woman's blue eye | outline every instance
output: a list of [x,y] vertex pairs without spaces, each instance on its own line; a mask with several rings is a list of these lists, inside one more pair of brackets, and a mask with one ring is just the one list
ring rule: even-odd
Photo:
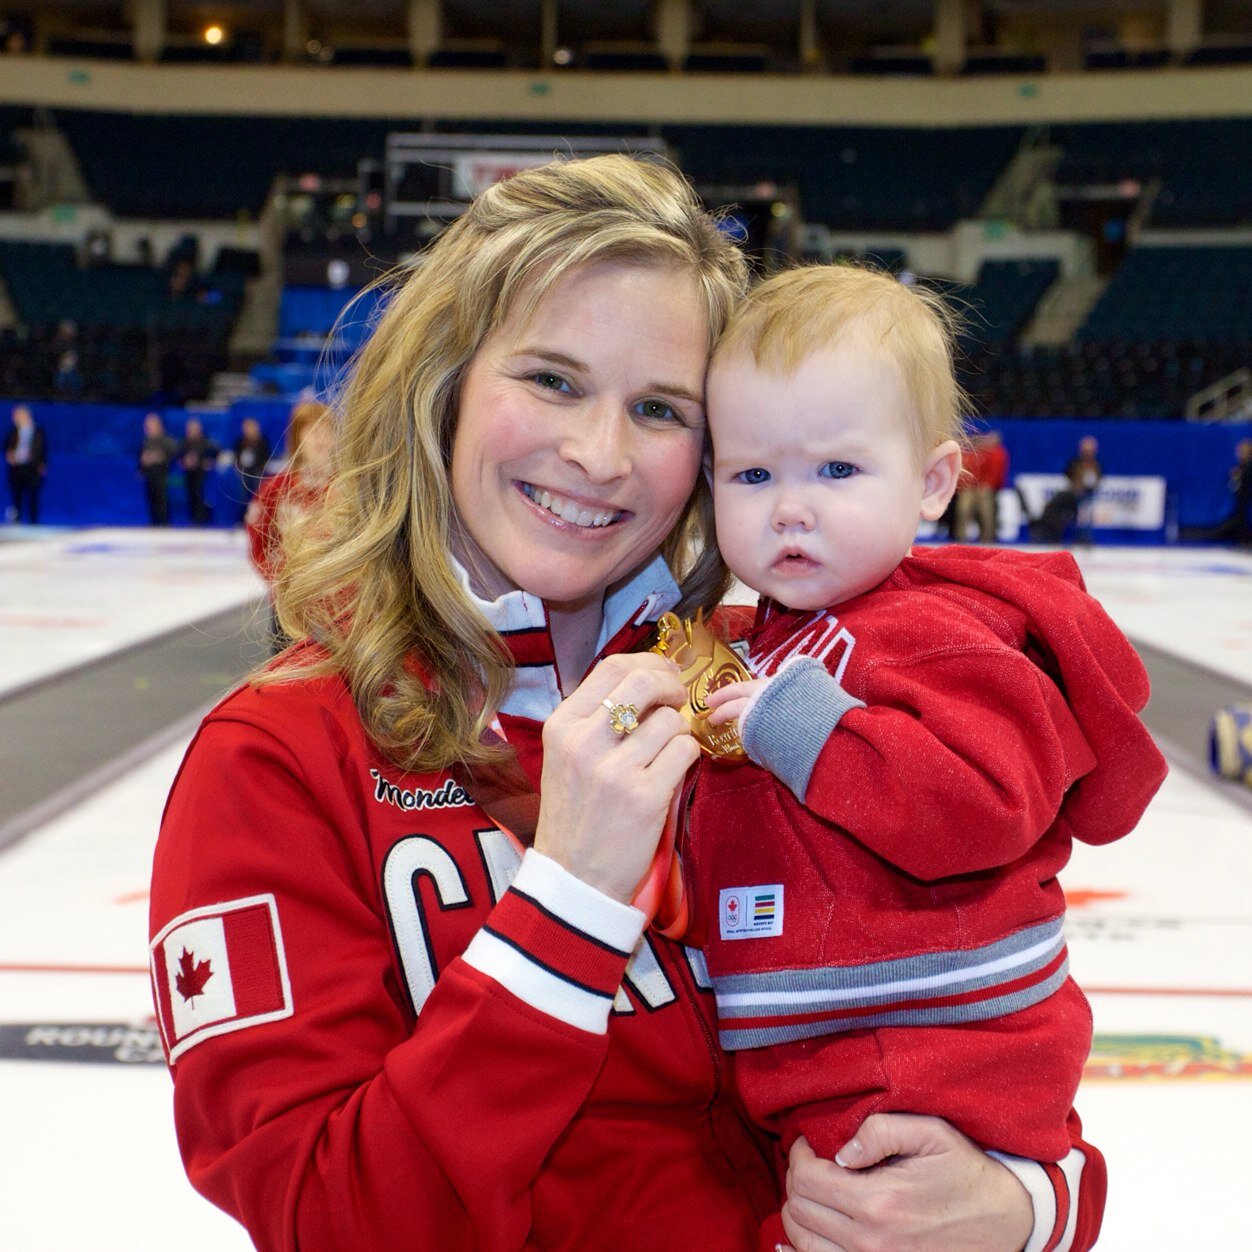
[[853,476],[857,471],[855,466],[849,463],[841,461],[832,461],[824,464],[819,471],[821,476],[837,479],[844,479]]
[[769,471],[759,467],[755,467],[739,472],[736,476],[736,480],[747,485],[759,485],[769,480],[770,476]]
[[680,416],[671,404],[661,399],[650,398],[639,401],[633,408],[637,415],[649,420],[664,422],[671,422],[680,420]]

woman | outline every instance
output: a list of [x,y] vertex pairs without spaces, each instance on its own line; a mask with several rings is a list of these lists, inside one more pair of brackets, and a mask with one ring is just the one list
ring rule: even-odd
[[[197,1188],[243,1221],[260,1248],[749,1249],[776,1193],[769,1153],[739,1117],[730,1061],[717,1050],[700,956],[648,933],[630,901],[650,866],[673,791],[698,753],[675,709],[684,695],[669,661],[636,652],[662,611],[715,601],[724,586],[702,477],[704,372],[710,345],[744,283],[743,263],[674,173],[618,156],[532,169],[484,192],[434,244],[394,295],[349,384],[325,539],[286,565],[277,589],[281,622],[301,643],[262,682],[227,699],[202,726],[173,788],[155,861],[151,913],[155,999],[175,1079],[176,1116],[186,1167]],[[1104,1173],[1099,1156],[1079,1142],[1054,1178],[1079,1196],[1072,1240],[1049,1177],[1034,1163],[1016,1163],[1037,1203],[1009,1172],[932,1118],[867,1121],[841,1168],[798,1145],[790,1158],[786,1230],[798,1249],[1089,1247],[1098,1227]],[[893,1153],[883,1170],[855,1172]]]
[[[285,550],[302,524],[315,515],[323,500],[331,474],[335,435],[333,415],[329,407],[309,399],[297,405],[292,414],[287,437],[289,460],[282,470],[263,479],[245,514],[245,523],[251,558],[261,576],[272,586],[284,564]],[[278,652],[290,642],[279,626],[276,617],[271,613],[270,636],[273,651]]]

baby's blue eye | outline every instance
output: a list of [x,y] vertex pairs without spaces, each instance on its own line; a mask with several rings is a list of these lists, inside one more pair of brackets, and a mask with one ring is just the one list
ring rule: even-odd
[[769,471],[759,467],[755,467],[739,472],[736,476],[736,480],[747,485],[758,485],[768,481],[770,477]]
[[857,472],[857,468],[852,464],[841,461],[832,461],[824,464],[819,471],[820,475],[835,479],[845,479],[851,477]]

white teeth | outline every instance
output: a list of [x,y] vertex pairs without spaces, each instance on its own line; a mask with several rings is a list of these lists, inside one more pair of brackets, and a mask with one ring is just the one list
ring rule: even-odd
[[523,482],[522,490],[528,498],[564,521],[582,528],[606,526],[616,521],[621,516],[621,512],[610,510],[591,510]]

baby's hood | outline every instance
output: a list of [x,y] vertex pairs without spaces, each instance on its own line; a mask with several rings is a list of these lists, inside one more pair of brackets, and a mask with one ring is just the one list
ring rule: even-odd
[[1076,561],[1066,552],[1029,553],[1012,550],[958,546],[915,550],[895,576],[922,591],[956,598],[1015,646],[1021,647],[1061,689],[1098,762],[1095,767],[1068,790],[1058,819],[1073,837],[1094,845],[1109,842],[1131,831],[1168,772],[1165,761],[1138,715],[1147,703],[1150,692],[1148,675],[1132,645],[1086,589]]

